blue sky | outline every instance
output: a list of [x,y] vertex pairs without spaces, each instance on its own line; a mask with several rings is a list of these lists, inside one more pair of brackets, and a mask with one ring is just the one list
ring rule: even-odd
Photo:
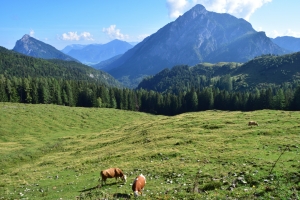
[[77,44],[106,43],[114,39],[119,39],[131,42],[137,42],[154,33],[166,24],[176,20],[177,17],[187,11],[196,4],[201,4],[205,6],[207,10],[222,13],[229,13],[239,18],[243,18],[250,22],[257,31],[265,31],[268,36],[272,37],[288,35],[300,38],[300,0],[0,0],[1,4],[0,11],[0,45],[11,50],[14,46],[16,41],[20,39],[25,34],[29,34],[33,37],[55,47],[60,50],[66,46],[72,44]]

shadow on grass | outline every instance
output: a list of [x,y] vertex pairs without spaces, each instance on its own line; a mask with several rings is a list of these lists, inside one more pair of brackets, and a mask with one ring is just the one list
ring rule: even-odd
[[98,185],[94,187],[85,189],[78,192],[85,192],[90,191],[95,189],[99,189],[107,186],[117,185],[117,183],[111,183],[103,185]]
[[112,196],[115,198],[120,198],[129,199],[132,197],[128,194],[124,193],[117,193]]
[[90,188],[85,189],[78,192],[85,192],[89,191],[99,188],[103,187],[101,185],[97,185],[97,186]]
[[[119,198],[124,199],[129,199],[132,197],[128,194],[124,193],[117,193],[113,194],[113,197],[119,199]],[[89,188],[79,191],[80,192],[88,192],[88,194],[92,195],[91,194],[93,193],[89,192],[93,190],[95,189],[99,189],[103,187],[102,185],[97,185],[97,186]],[[108,184],[104,185],[104,186],[108,186],[117,185],[117,183],[112,183]]]

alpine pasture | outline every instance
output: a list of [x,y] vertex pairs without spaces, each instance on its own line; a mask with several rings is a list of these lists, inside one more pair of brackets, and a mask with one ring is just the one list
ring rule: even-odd
[[[269,110],[262,110],[251,112],[232,112],[213,110],[202,112],[186,113],[172,117],[112,109],[98,108],[80,108],[42,104],[36,105],[12,103],[0,103],[0,199],[119,199],[134,198],[131,185],[137,175],[143,174],[147,180],[141,199],[299,199],[300,183],[300,112]],[[102,186],[99,181],[100,171],[112,167],[119,167],[127,176],[127,183],[113,179],[108,179],[106,184]],[[247,126],[250,120],[258,122],[260,126]]]

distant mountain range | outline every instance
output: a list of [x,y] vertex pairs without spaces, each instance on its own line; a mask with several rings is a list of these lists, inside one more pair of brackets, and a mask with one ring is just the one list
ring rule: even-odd
[[37,58],[50,59],[58,59],[68,61],[78,61],[70,56],[69,56],[58,50],[54,47],[50,45],[40,41],[26,34],[21,38],[21,39],[17,41],[13,49],[13,51]]
[[61,51],[63,52],[70,56],[75,58],[81,62],[85,64],[92,65],[99,63],[102,61],[106,60],[118,55],[125,53],[125,52],[133,47],[134,46],[124,41],[118,40],[117,39],[105,44],[101,44],[79,45],[71,45],[66,47]]
[[253,29],[251,24],[243,19],[239,19],[229,14],[223,14],[207,11],[203,6],[198,4],[190,10],[172,22],[163,27],[126,52],[118,59],[102,68],[103,70],[110,69],[108,72],[121,82],[126,83],[128,87],[136,87],[141,80],[145,77],[156,74],[165,68],[170,68],[176,65],[186,64],[191,66],[203,62],[207,62],[214,63],[222,61],[231,62],[245,62],[257,56],[264,54],[273,54],[280,55],[292,52],[280,47],[276,44],[262,32],[258,32]]
[[281,37],[277,37],[274,39],[272,39],[273,42],[279,46],[283,48],[293,52],[297,52],[300,51],[300,38],[297,38],[289,36],[283,36]]
[[71,44],[73,45],[69,45],[67,46],[63,49],[61,51],[66,54],[72,50],[76,50],[81,49],[87,46],[88,45],[75,44]]
[[108,66],[113,62],[121,57],[124,54],[120,54],[120,55],[115,56],[111,58],[100,62],[100,63],[93,65],[90,66],[93,67],[93,68],[105,71],[108,71],[112,69],[113,68],[106,67]]
[[[153,76],[146,78],[138,85],[137,89],[142,89],[151,90],[159,92],[166,92],[177,93],[185,91],[187,87],[192,88],[196,88],[210,86],[214,84],[214,87],[218,85],[216,80],[220,79],[229,75],[232,80],[233,90],[245,90],[250,91],[256,88],[260,89],[269,87],[270,86],[278,86],[283,84],[290,85],[294,83],[299,83],[300,79],[300,52],[289,54],[280,56],[264,55],[253,59],[245,63],[236,63],[232,62],[228,63],[223,62],[215,64],[207,63],[201,63],[191,67],[186,65],[176,66],[171,69],[165,69]],[[208,80],[211,78],[215,83]]]

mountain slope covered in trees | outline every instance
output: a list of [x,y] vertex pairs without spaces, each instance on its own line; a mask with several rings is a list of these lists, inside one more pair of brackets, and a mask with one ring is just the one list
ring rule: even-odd
[[221,89],[232,90],[253,90],[256,88],[266,88],[270,86],[278,86],[284,84],[292,84],[300,80],[300,52],[296,53],[279,56],[270,55],[266,55],[255,58],[243,64],[241,63],[222,63],[214,64],[204,63],[198,64],[192,67],[187,66],[176,66],[171,69],[166,69],[155,75],[144,79],[137,88],[141,88],[161,92],[168,92],[177,93],[189,90],[191,87],[198,88],[203,88],[212,85]]
[[77,62],[71,61],[66,61],[54,59],[47,60],[28,56],[0,47],[0,74],[5,74],[6,76],[25,77],[46,77],[59,78],[69,80],[80,80],[97,81],[102,83],[108,86],[119,87],[123,87],[117,80],[107,73],[82,64]]

